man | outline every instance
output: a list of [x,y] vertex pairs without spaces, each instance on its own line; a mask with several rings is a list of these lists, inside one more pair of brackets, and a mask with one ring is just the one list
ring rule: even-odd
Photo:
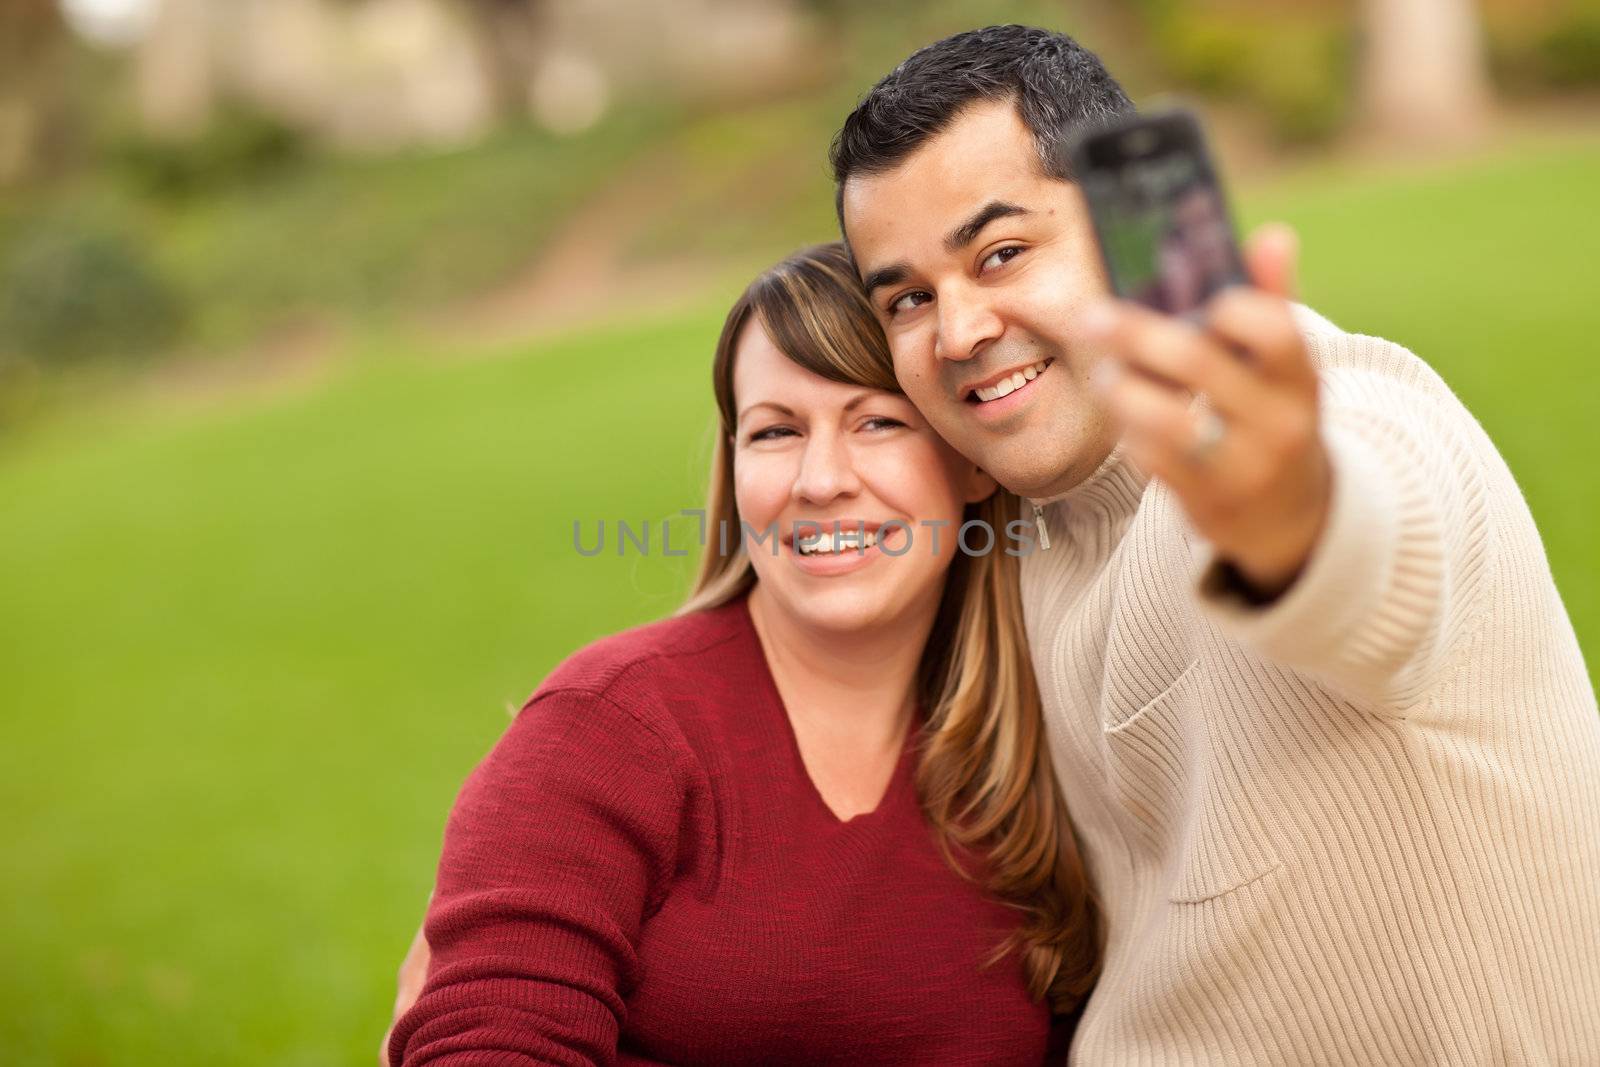
[[[1032,504],[1042,538],[1023,566],[1024,603],[1058,774],[1104,914],[1104,971],[1078,1026],[1070,1059],[1082,1064],[1405,1063],[1600,1063],[1600,720],[1579,649],[1524,501],[1494,446],[1434,372],[1397,344],[1344,332],[1289,299],[1296,249],[1287,230],[1263,230],[1246,253],[1254,287],[1225,291],[1207,308],[1206,329],[1109,299],[1084,205],[1062,147],[1074,127],[1130,110],[1128,99],[1093,55],[1063,35],[1008,25],[958,35],[918,51],[872,89],[846,120],[832,150],[841,225],[887,335],[901,386],[943,437]],[[1046,371],[1002,397],[986,388],[1043,359]]]

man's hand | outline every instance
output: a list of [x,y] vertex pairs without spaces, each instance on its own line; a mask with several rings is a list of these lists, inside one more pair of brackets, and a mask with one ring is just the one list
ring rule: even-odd
[[394,1025],[407,1010],[416,1002],[426,982],[431,953],[424,934],[424,929],[420,924],[398,972],[397,981],[397,995],[392,1020],[380,1046],[380,1067],[389,1067],[387,1047]]
[[[1107,358],[1096,373],[1114,414],[1123,425],[1128,458],[1172,488],[1194,526],[1263,601],[1284,592],[1304,566],[1320,534],[1331,502],[1332,473],[1319,425],[1317,375],[1290,312],[1297,239],[1282,225],[1259,230],[1245,252],[1253,287],[1234,287],[1220,293],[1207,305],[1204,329],[1126,301],[1109,301],[1090,310],[1084,327],[1091,344],[1101,345]],[[1194,396],[1203,393],[1205,409],[1196,414]]]

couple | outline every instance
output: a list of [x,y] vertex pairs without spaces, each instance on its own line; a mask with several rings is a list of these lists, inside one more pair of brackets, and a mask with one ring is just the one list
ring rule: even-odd
[[[1490,441],[1430,368],[1395,344],[1343,331],[1290,300],[1294,242],[1282,229],[1262,232],[1247,255],[1253,285],[1221,293],[1199,327],[1109,299],[1087,216],[1060,149],[1073,129],[1132,107],[1097,59],[1064,35],[1011,25],[961,34],[920,50],[874,87],[847,119],[832,149],[844,243],[803,251],[759,277],[729,313],[712,370],[722,429],[713,463],[706,557],[682,612],[582,649],[548,677],[464,787],[452,812],[425,930],[402,972],[401,1012],[386,1048],[393,1065],[658,1063],[1173,1064],[1600,1063],[1600,719],[1581,656],[1523,498]],[[992,551],[962,551],[953,535],[972,519],[993,530]],[[718,519],[778,538],[718,545]]]

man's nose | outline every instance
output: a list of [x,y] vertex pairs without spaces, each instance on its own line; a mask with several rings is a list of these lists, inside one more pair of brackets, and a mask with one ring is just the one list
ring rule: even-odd
[[998,338],[1003,328],[999,317],[983,291],[964,286],[956,286],[938,296],[938,331],[935,353],[940,359],[962,361],[973,358],[989,343]]
[[849,447],[841,432],[830,429],[811,434],[807,441],[800,468],[792,489],[793,499],[813,505],[826,504],[839,497],[853,495],[860,489],[860,483]]

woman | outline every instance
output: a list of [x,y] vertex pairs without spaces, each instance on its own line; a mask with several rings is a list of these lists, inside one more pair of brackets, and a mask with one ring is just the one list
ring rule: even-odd
[[[1016,559],[1000,548],[1018,502],[937,437],[897,388],[883,339],[841,244],[805,250],[757,278],[728,314],[712,374],[721,421],[711,481],[706,550],[689,601],[675,617],[602,640],[570,657],[544,682],[463,788],[452,814],[425,930],[434,955],[420,998],[398,1021],[387,1046],[391,1063],[1039,1063],[1089,990],[1097,962],[1096,916],[1050,770],[1018,602]],[[976,517],[996,531],[995,551],[967,556],[953,547],[958,526]]]

